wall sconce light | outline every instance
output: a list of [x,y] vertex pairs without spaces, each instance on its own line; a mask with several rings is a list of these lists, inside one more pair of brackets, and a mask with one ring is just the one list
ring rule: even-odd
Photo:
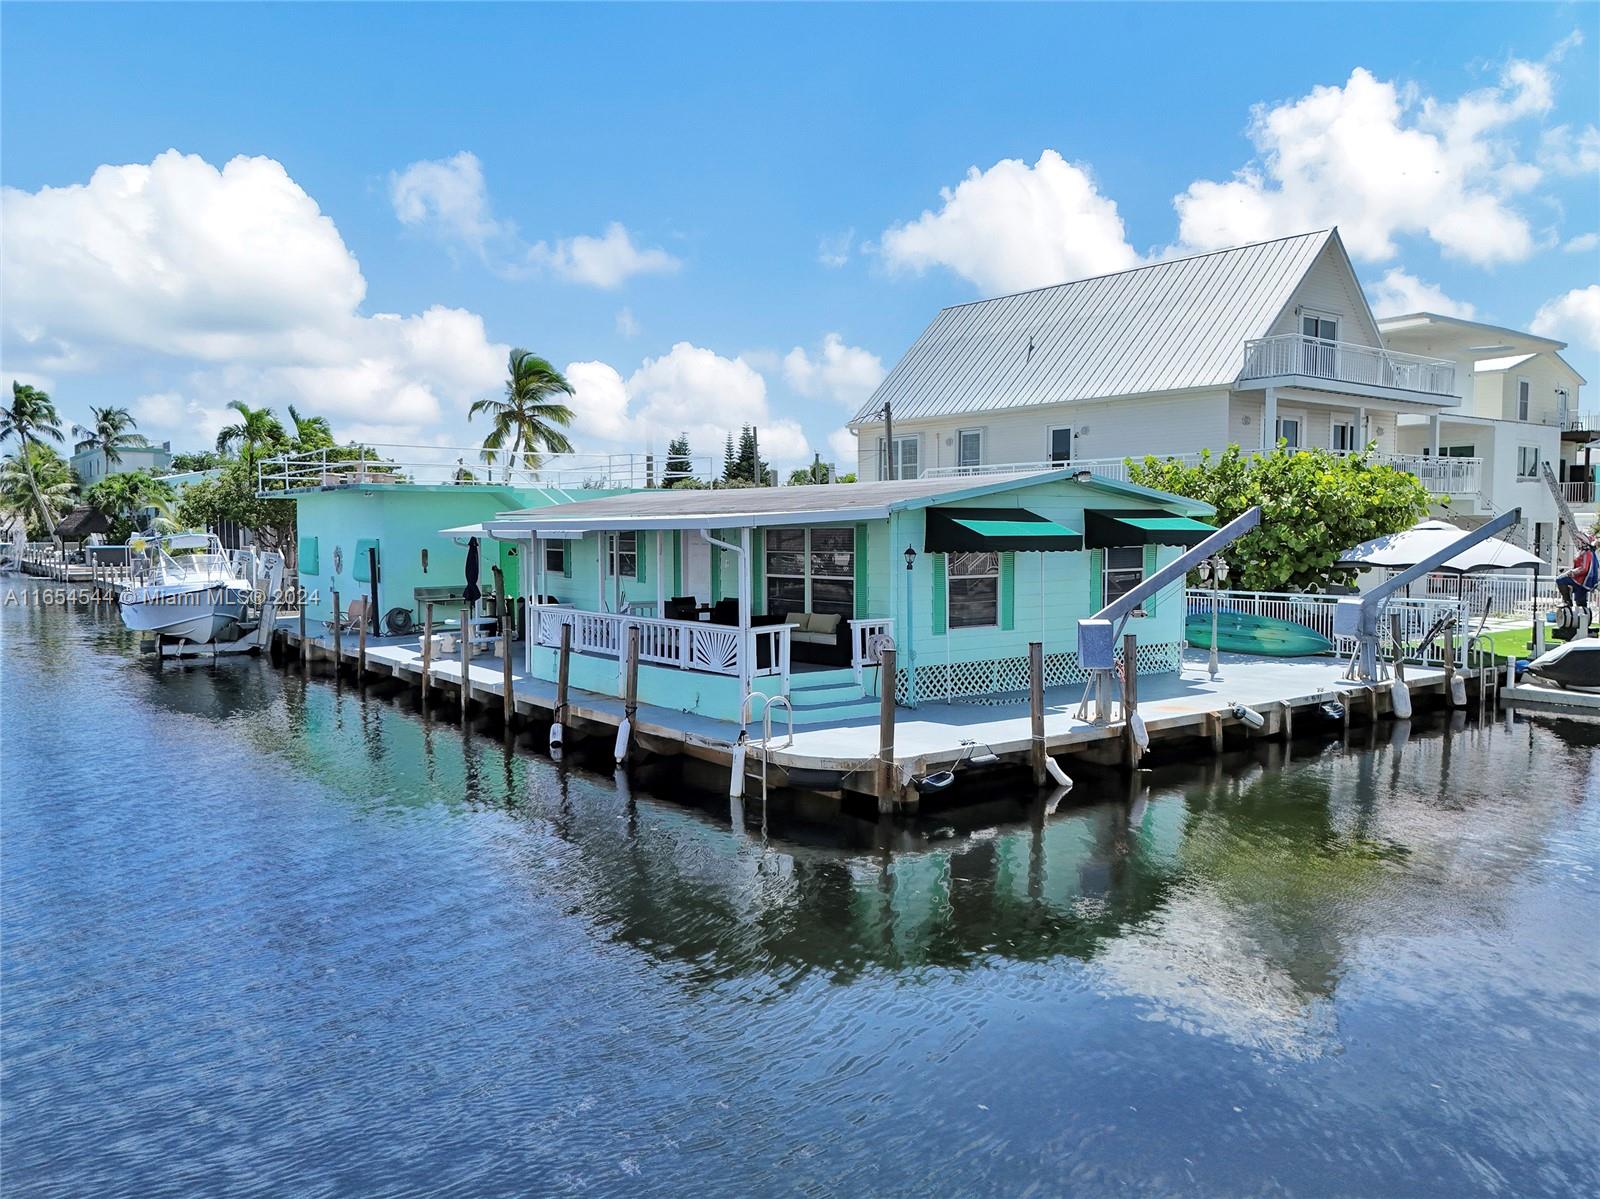
[[903,554],[907,571],[913,570],[916,557],[916,550],[909,544]]

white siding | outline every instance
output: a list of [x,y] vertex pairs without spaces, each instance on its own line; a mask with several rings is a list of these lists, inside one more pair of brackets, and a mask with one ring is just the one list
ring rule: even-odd
[[1296,289],[1289,303],[1279,315],[1271,330],[1274,335],[1301,332],[1300,316],[1294,309],[1301,307],[1338,319],[1338,340],[1362,345],[1379,346],[1381,341],[1371,319],[1358,282],[1338,247],[1330,241]]

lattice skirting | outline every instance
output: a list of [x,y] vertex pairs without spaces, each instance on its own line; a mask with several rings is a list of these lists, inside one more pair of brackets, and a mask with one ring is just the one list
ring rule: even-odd
[[[992,697],[997,701],[1009,702],[1027,694],[1029,682],[1027,656],[974,661],[916,665],[917,697],[921,702],[967,697]],[[1181,664],[1182,646],[1176,643],[1154,644],[1139,643],[1136,666],[1138,674],[1177,671]],[[1088,682],[1088,673],[1080,664],[1075,652],[1046,653],[1044,660],[1045,686],[1052,687]],[[896,702],[904,704],[910,700],[910,671],[899,669],[896,676]],[[1116,659],[1123,660],[1120,647]]]

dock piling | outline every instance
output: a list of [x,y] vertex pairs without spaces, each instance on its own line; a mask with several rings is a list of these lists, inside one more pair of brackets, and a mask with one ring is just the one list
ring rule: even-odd
[[310,649],[307,637],[306,612],[306,596],[301,593],[298,604],[298,626],[300,661],[303,669],[309,667]]
[[430,601],[425,604],[424,625],[424,633],[422,643],[422,653],[420,685],[423,702],[426,703],[430,681],[430,673],[433,648],[433,631],[434,623],[433,612],[434,604]]
[[364,685],[367,668],[366,646],[367,642],[367,622],[364,618],[359,624],[358,631],[357,663],[358,667],[358,682]]
[[1136,768],[1143,752],[1139,731],[1142,727],[1142,720],[1137,711],[1137,642],[1135,634],[1126,633],[1123,639],[1122,704],[1123,712],[1125,761],[1129,768]]
[[562,745],[568,705],[571,642],[572,625],[564,621],[560,627],[560,635],[554,717],[550,735],[550,748],[559,749]]
[[496,593],[500,598],[500,633],[503,697],[502,710],[503,723],[508,729],[513,722],[515,703],[512,679],[511,620],[511,605],[505,591],[503,573],[499,566],[493,566],[492,571]]
[[1048,780],[1044,712],[1044,667],[1042,642],[1029,642],[1029,687],[1031,736],[1030,747],[1030,756],[1034,785],[1041,788]]
[[464,605],[461,609],[460,626],[461,630],[460,649],[461,682],[460,687],[460,698],[463,723],[466,719],[471,697],[470,666],[471,646],[471,608]]
[[894,767],[896,651],[892,648],[884,648],[880,653],[880,684],[879,751],[877,765],[877,785],[878,809],[880,813],[893,812],[898,790]]
[[335,674],[337,676],[342,667],[341,654],[341,611],[339,594],[336,590],[331,593],[332,601],[333,625],[333,645]]
[[640,648],[640,627],[634,623],[628,626],[624,695],[624,736],[620,737],[616,755],[619,764],[625,761],[631,746],[631,731],[635,722],[637,708],[638,680]]

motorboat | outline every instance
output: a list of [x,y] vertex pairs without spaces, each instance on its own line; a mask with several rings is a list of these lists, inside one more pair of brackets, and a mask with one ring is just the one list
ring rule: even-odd
[[1563,689],[1586,691],[1600,691],[1600,638],[1590,636],[1569,641],[1548,651],[1529,663],[1525,672],[1538,682],[1547,683]]
[[209,643],[241,620],[255,588],[246,560],[225,550],[215,534],[196,532],[161,534],[138,534],[128,540],[129,560],[144,567],[140,582],[123,590],[119,605],[124,624],[131,630],[194,643]]

